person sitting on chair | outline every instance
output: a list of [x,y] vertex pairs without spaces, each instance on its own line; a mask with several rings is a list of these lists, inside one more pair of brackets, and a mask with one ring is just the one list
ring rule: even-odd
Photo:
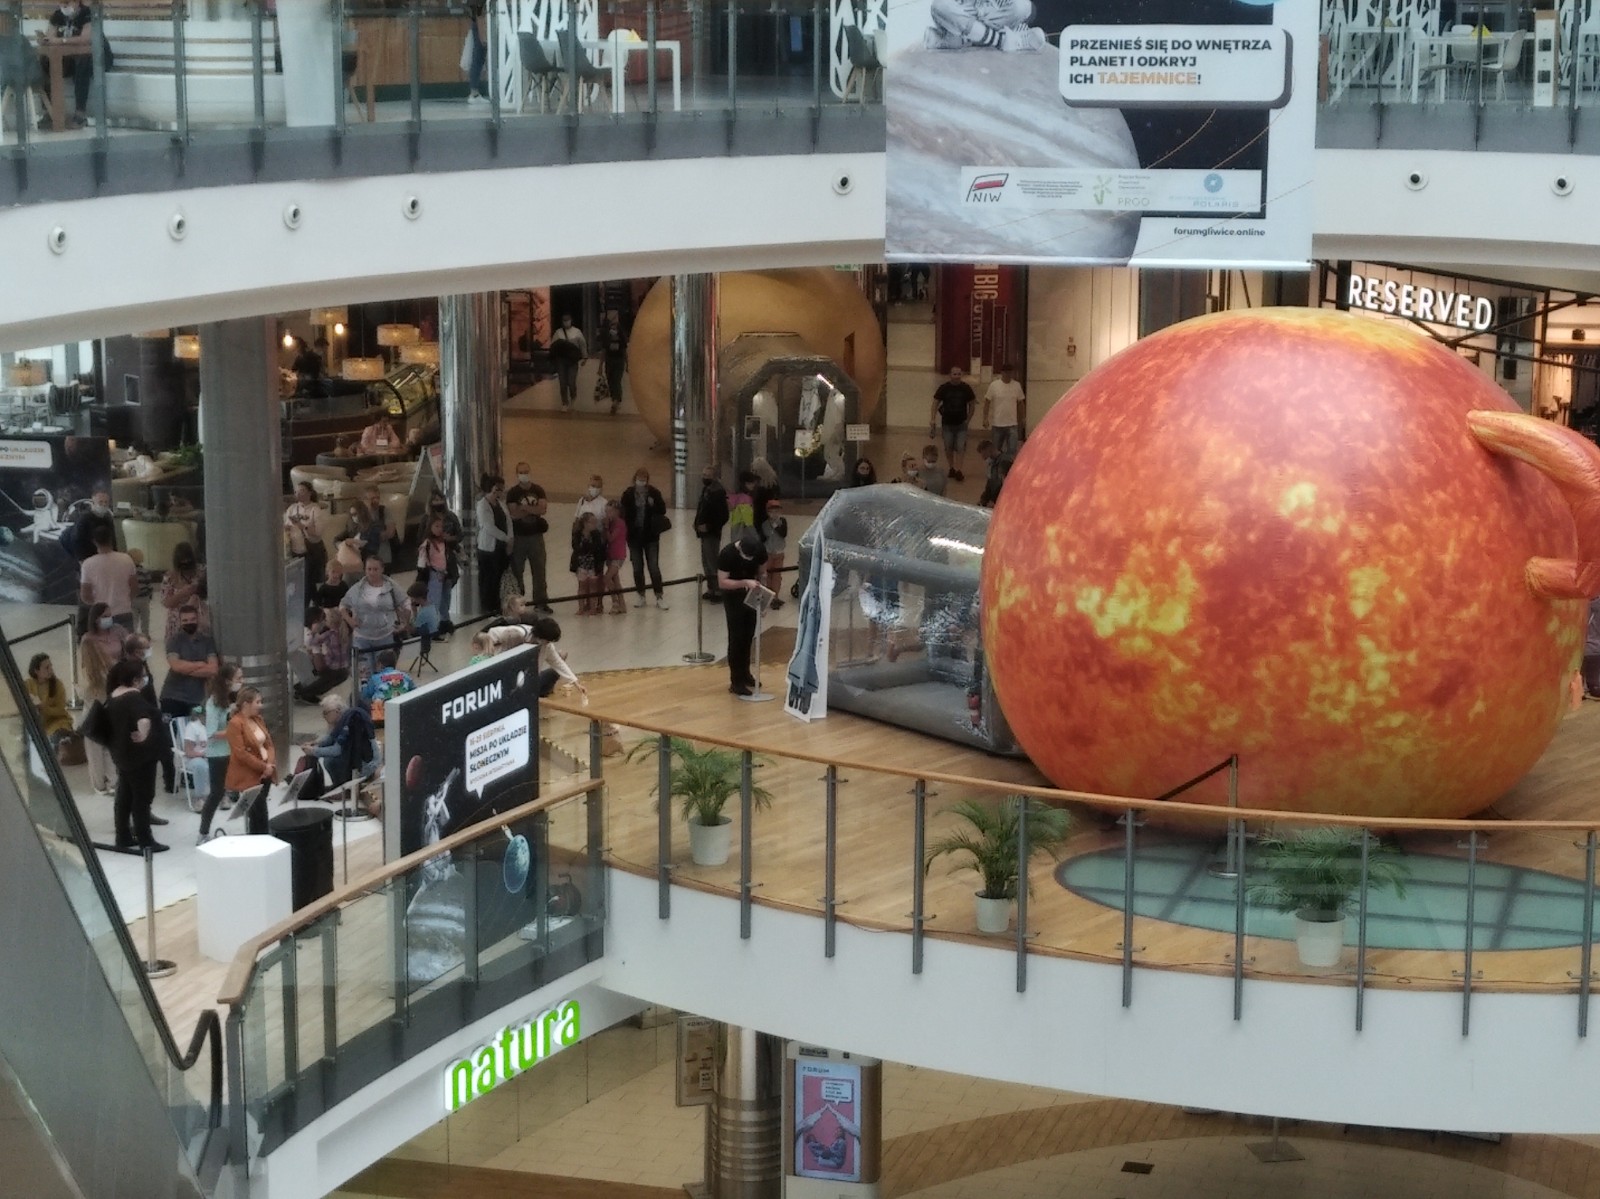
[[361,708],[348,706],[341,695],[330,693],[321,699],[321,711],[329,729],[320,739],[303,741],[301,747],[310,760],[302,760],[300,766],[310,768],[312,772],[300,794],[302,800],[313,801],[329,798],[354,778],[367,776],[378,767],[375,731],[372,720]]

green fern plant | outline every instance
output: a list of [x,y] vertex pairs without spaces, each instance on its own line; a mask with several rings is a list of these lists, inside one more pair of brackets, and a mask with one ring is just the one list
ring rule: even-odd
[[1019,819],[1025,802],[1030,853],[1044,853],[1057,860],[1071,829],[1072,817],[1066,809],[1053,807],[1038,800],[1013,794],[992,805],[966,799],[944,810],[967,822],[926,849],[923,870],[930,870],[935,859],[951,854],[958,858],[951,871],[973,870],[982,880],[981,897],[993,899],[1015,899],[1020,877],[1018,847]]
[[[701,747],[683,738],[669,737],[668,743],[671,760],[668,782],[670,798],[681,800],[682,817],[707,827],[723,823],[723,810],[728,802],[739,795],[741,756],[739,752],[714,746]],[[631,761],[654,756],[659,742],[652,738],[635,743],[626,760]],[[770,792],[752,780],[751,794],[753,806],[758,810],[768,808],[773,798]]]
[[[1248,884],[1247,895],[1249,902],[1287,913],[1306,912],[1308,919],[1333,920],[1349,906],[1361,884],[1361,839],[1359,831],[1341,827],[1310,827],[1288,837],[1263,836],[1247,859],[1248,872],[1259,879]],[[1374,841],[1368,847],[1367,877],[1369,890],[1390,890],[1402,898],[1410,872],[1396,849]]]

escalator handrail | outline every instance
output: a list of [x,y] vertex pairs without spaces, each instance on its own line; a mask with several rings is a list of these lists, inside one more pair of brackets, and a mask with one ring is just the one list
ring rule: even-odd
[[[110,920],[148,1012],[170,1063],[185,1074],[198,1062],[202,1048],[210,1040],[211,1077],[207,1129],[219,1128],[222,1118],[223,1043],[221,1022],[215,1010],[209,1008],[200,1015],[187,1050],[180,1050],[164,1012],[147,975],[145,965],[120,914],[120,908],[101,870],[96,850],[81,819],[75,800],[61,804],[75,845],[84,858],[86,872]],[[0,637],[0,671],[17,704],[25,737],[43,764],[50,783],[59,796],[73,796],[42,728],[37,710],[25,692],[22,675],[10,647]]]

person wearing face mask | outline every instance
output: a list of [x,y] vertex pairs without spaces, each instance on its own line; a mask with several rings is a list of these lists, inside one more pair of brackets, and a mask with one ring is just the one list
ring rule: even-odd
[[201,816],[200,839],[202,843],[209,837],[211,824],[217,810],[224,805],[226,771],[230,754],[227,737],[228,723],[233,713],[234,704],[243,684],[242,669],[236,664],[223,663],[210,681],[203,710],[203,718],[207,737],[206,752],[209,769],[208,790]]
[[850,486],[869,486],[878,483],[874,464],[867,457],[862,457],[857,459]]
[[109,614],[115,622],[129,629],[134,627],[133,603],[137,588],[137,568],[131,556],[115,549],[113,535],[104,528],[97,528],[94,533],[96,553],[81,564],[79,598],[83,606],[105,602]]
[[170,744],[160,732],[163,723],[159,711],[141,685],[147,677],[141,662],[127,658],[113,665],[108,675],[109,696],[106,703],[111,729],[110,752],[118,772],[114,812],[116,849],[125,851],[147,848],[159,852],[168,847],[153,840],[151,824],[166,822],[152,817],[156,767],[164,755],[170,761]]
[[508,562],[511,537],[510,516],[505,507],[505,486],[503,478],[497,475],[485,475],[482,480],[482,493],[476,505],[478,582],[480,613],[497,612],[501,606],[501,583]]
[[738,696],[748,696],[754,693],[755,680],[751,668],[751,643],[756,631],[758,614],[746,601],[750,591],[758,588],[768,556],[759,536],[752,528],[740,530],[720,553],[718,560],[718,588],[723,600],[728,642],[727,658],[730,675],[730,692]]
[[447,638],[453,629],[450,615],[453,592],[459,576],[459,557],[463,531],[460,519],[448,506],[442,493],[435,489],[430,498],[426,519],[431,530],[433,521],[439,521],[439,536],[447,555],[446,569],[439,596],[435,605],[441,616],[440,634]]
[[[133,633],[124,641],[124,658],[139,664],[141,671],[139,686],[148,703],[160,712],[159,699],[154,686],[149,664],[152,647],[150,639],[143,634]],[[163,787],[166,794],[173,794],[175,789],[175,764],[171,753],[172,743],[168,722],[163,717],[154,733],[158,746],[164,752],[159,761]],[[150,816],[151,823],[158,825],[168,823],[162,817]]]
[[[512,521],[512,537],[510,555],[510,576],[516,588],[538,612],[549,614],[545,535],[549,527],[546,518],[548,506],[545,490],[533,481],[529,462],[516,463],[516,484],[506,492],[506,505]],[[530,578],[529,589],[523,590],[523,565],[528,568]]]
[[[111,667],[123,658],[124,644],[129,634],[127,630],[113,621],[104,602],[90,605],[87,618],[88,630],[80,639],[79,650],[80,686],[85,703],[104,702],[108,699],[107,681]],[[92,738],[86,738],[87,763],[91,786],[97,795],[103,797],[110,794],[116,785],[116,771],[107,747],[98,743]]]
[[645,603],[645,572],[647,567],[657,609],[666,610],[663,581],[659,563],[659,545],[661,534],[671,527],[662,493],[649,483],[649,472],[641,467],[635,473],[632,487],[623,493],[620,502],[625,522],[636,597],[635,607],[643,607]]
[[580,364],[587,356],[587,344],[583,332],[574,326],[571,315],[562,315],[559,328],[552,333],[550,355],[556,367],[558,376],[561,406],[563,411],[570,411],[575,402],[577,378]]
[[[174,547],[170,569],[166,573],[162,583],[160,602],[165,612],[163,636],[164,641],[174,636],[178,630],[181,610],[187,606],[195,607],[200,632],[210,633],[210,617],[206,594],[206,580],[204,567],[199,564],[194,547],[188,542],[181,542]],[[316,578],[307,576],[307,586],[315,585]]]
[[717,563],[723,530],[728,523],[730,512],[728,493],[720,481],[714,464],[708,464],[702,474],[702,489],[695,512],[694,527],[700,545],[701,567],[708,588],[702,599],[713,602],[720,601],[721,595],[717,583]]
[[178,632],[165,641],[167,672],[160,691],[159,706],[164,715],[181,720],[204,702],[207,682],[215,675],[218,665],[218,656],[215,643],[210,635],[201,631],[198,608],[193,603],[180,606]]
[[591,476],[584,494],[578,502],[574,515],[574,528],[586,513],[593,513],[600,524],[604,528],[607,500],[603,493],[603,478],[597,474]]

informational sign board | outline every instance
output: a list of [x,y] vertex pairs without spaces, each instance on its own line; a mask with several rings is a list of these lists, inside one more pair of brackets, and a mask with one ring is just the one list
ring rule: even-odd
[[[79,583],[77,561],[60,543],[61,534],[83,512],[94,490],[109,490],[112,471],[107,439],[43,433],[0,438],[0,561],[0,601],[18,603],[76,604]],[[155,570],[170,564],[146,563]]]
[[[386,856],[389,860],[427,848],[455,832],[530,801],[538,795],[537,710],[537,654],[531,647],[519,647],[386,702],[385,775],[390,787],[384,810]],[[530,829],[508,824],[503,843],[483,842],[464,864],[443,853],[409,878],[406,903],[408,975],[413,985],[425,984],[460,964],[468,912],[475,914],[477,944],[491,945],[518,932],[538,915],[548,893],[533,866]]]
[[704,1017],[680,1014],[676,1023],[676,1107],[708,1106],[713,1101],[717,1022]]
[[1319,8],[1309,0],[909,0],[889,7],[885,88],[887,119],[887,252],[890,260],[1200,267],[1306,268],[1309,264]]

